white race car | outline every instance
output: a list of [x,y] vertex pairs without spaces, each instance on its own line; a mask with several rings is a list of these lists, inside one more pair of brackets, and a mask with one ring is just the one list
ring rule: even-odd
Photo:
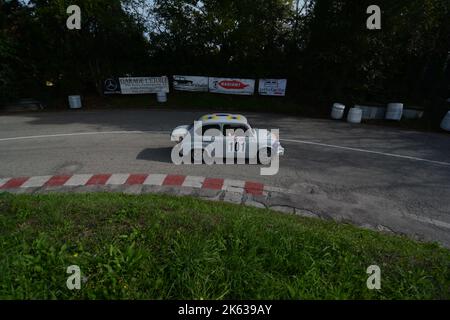
[[[250,126],[246,118],[242,115],[236,114],[221,113],[217,114],[210,114],[202,116],[197,122],[191,125],[184,125],[176,127],[171,134],[171,142],[177,142],[180,149],[190,152],[192,157],[197,153],[204,154],[205,150],[209,157],[217,157],[211,153],[210,145],[223,146],[223,150],[220,154],[227,158],[233,157],[238,157],[252,159],[256,158],[260,162],[265,163],[275,155],[284,155],[284,150],[279,141],[278,130],[254,129]],[[201,143],[194,143],[195,137]]]

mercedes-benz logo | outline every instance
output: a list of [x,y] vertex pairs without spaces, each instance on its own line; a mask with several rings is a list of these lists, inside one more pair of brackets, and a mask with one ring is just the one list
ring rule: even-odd
[[109,91],[115,91],[117,88],[117,82],[113,79],[107,79],[105,82],[105,88]]

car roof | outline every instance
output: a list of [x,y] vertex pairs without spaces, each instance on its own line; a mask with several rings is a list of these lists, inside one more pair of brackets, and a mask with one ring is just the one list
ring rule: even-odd
[[200,117],[199,121],[202,121],[204,125],[207,124],[227,123],[240,124],[248,124],[247,118],[244,116],[240,114],[222,113],[215,113],[213,114],[208,114],[201,117]]

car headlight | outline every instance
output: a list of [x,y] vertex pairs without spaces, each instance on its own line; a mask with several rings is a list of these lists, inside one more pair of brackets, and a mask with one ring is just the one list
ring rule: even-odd
[[280,145],[279,141],[277,140],[275,140],[272,145],[273,145],[273,146],[276,150]]

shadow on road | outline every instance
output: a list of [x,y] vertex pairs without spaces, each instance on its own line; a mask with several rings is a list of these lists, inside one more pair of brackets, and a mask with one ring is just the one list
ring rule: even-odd
[[136,159],[139,160],[143,160],[160,162],[165,163],[172,163],[171,158],[171,152],[172,148],[170,147],[161,147],[157,148],[147,148],[143,150],[138,154]]
[[[171,155],[172,147],[159,147],[157,148],[147,148],[143,150],[137,155],[136,159],[141,160],[154,161],[164,163],[168,163],[172,164]],[[237,158],[234,158],[233,163],[227,164],[225,159],[222,159],[223,163],[216,163],[210,166],[226,165],[231,166],[237,166],[252,165],[259,166],[259,164],[253,162],[246,158],[244,163],[238,163]],[[202,165],[206,166],[206,164],[198,164]]]

